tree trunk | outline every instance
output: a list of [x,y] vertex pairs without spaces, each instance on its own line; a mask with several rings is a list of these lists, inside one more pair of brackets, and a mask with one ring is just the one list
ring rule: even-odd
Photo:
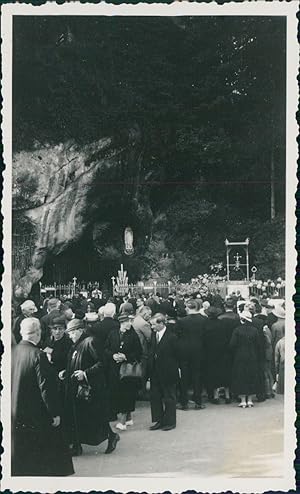
[[271,154],[271,196],[270,211],[271,221],[273,221],[274,220],[276,215],[275,204],[275,175],[274,156],[274,148],[272,145]]

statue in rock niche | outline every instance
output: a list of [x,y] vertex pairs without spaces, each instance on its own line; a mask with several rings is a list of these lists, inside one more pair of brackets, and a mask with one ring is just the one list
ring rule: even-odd
[[126,255],[131,255],[134,253],[133,240],[133,232],[131,227],[126,227],[124,233],[124,241],[125,245],[124,252]]

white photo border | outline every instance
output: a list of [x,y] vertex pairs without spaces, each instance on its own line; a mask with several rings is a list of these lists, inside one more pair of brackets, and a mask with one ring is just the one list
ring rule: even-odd
[[[75,491],[80,492],[113,490],[117,492],[161,492],[165,491],[178,492],[189,490],[200,492],[224,492],[228,490],[239,492],[287,491],[295,488],[295,474],[294,465],[296,442],[295,422],[296,418],[295,405],[295,327],[293,297],[295,292],[295,278],[297,257],[295,246],[296,211],[297,169],[298,149],[296,140],[298,133],[296,114],[298,103],[298,86],[297,82],[298,68],[297,20],[298,2],[276,1],[268,2],[264,0],[257,2],[232,2],[221,5],[214,2],[175,2],[171,4],[127,4],[115,5],[102,2],[97,4],[84,4],[74,2],[58,5],[52,1],[40,6],[24,4],[10,4],[2,5],[1,27],[2,37],[2,73],[3,119],[2,126],[4,150],[3,155],[5,167],[2,205],[3,223],[4,272],[2,281],[3,291],[2,320],[3,324],[2,339],[4,346],[4,353],[2,357],[2,382],[1,419],[3,427],[3,444],[4,452],[1,459],[2,473],[1,490],[38,492]],[[286,169],[286,324],[288,334],[286,340],[286,354],[284,428],[284,476],[279,478],[228,478],[222,477],[206,478],[200,477],[186,478],[155,478],[139,477],[133,478],[81,477],[11,477],[10,472],[11,449],[10,444],[11,352],[11,277],[12,199],[11,194],[12,184],[12,21],[14,15],[36,16],[55,15],[161,16],[286,16],[287,22],[286,46],[287,52]]]

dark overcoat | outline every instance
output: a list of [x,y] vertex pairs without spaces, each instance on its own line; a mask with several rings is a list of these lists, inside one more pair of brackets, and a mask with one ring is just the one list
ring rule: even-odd
[[66,369],[67,363],[67,359],[69,351],[72,345],[72,342],[66,333],[60,340],[55,341],[53,337],[48,338],[45,342],[43,346],[44,348],[48,347],[53,349],[51,356],[51,361],[55,370],[57,374],[62,370]]
[[230,343],[230,347],[232,351],[233,357],[232,382],[232,390],[235,395],[251,395],[257,393],[259,382],[259,364],[260,344],[258,332],[257,328],[248,322],[237,327],[233,332]]
[[89,334],[94,337],[95,344],[98,352],[101,356],[103,354],[107,338],[109,334],[112,330],[119,330],[120,325],[118,321],[110,317],[106,317],[101,321],[93,323],[89,327]]
[[193,366],[197,365],[202,368],[204,355],[204,351],[203,347],[204,343],[204,337],[206,318],[199,314],[190,314],[177,321],[175,328],[178,339],[179,356],[180,360],[187,361],[193,364]]
[[135,411],[135,403],[138,389],[141,385],[141,381],[138,379],[124,379],[120,380],[120,364],[114,361],[113,356],[116,353],[124,353],[126,357],[127,362],[132,363],[136,361],[140,363],[142,355],[142,347],[138,336],[132,326],[131,328],[124,333],[123,332],[122,341],[119,329],[113,329],[108,335],[105,348],[106,360],[108,367],[108,381],[110,401],[110,420],[115,420],[117,413],[125,413]]
[[[107,388],[103,364],[98,355],[92,337],[87,337],[83,334],[75,344],[73,344],[69,352],[65,380],[65,406],[64,406],[66,426],[70,444],[80,443],[92,445],[97,445],[108,438],[108,401]],[[85,371],[87,377],[88,383],[92,388],[90,401],[81,400],[77,398],[78,386],[80,383],[73,375],[76,370],[81,370]]]
[[252,323],[256,328],[258,333],[258,375],[257,392],[256,392],[258,399],[265,399],[266,392],[265,385],[265,371],[264,373],[266,358],[266,340],[264,330],[263,332],[264,322],[260,315],[260,314],[253,316]]
[[[208,389],[212,390],[222,386],[229,387],[231,382],[231,358],[229,348],[229,346],[232,330],[228,321],[217,318],[207,318],[205,325],[204,345],[205,353],[206,384]],[[235,326],[239,325],[235,322]]]
[[55,373],[44,352],[32,343],[27,341],[22,341],[12,349],[12,397],[11,401],[12,415],[12,475],[29,476],[62,476],[74,474],[72,461],[62,427],[53,428],[52,423],[52,418],[61,415],[61,408],[56,383]]

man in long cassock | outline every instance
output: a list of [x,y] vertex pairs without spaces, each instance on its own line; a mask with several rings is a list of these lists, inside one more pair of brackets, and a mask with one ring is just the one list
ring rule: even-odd
[[20,328],[21,342],[14,347],[12,354],[12,398],[11,402],[12,412],[12,476],[66,476],[74,473],[71,456],[63,434],[60,416],[61,412],[55,374],[44,352],[38,348],[41,335],[40,321],[35,318],[26,318],[21,323]]

